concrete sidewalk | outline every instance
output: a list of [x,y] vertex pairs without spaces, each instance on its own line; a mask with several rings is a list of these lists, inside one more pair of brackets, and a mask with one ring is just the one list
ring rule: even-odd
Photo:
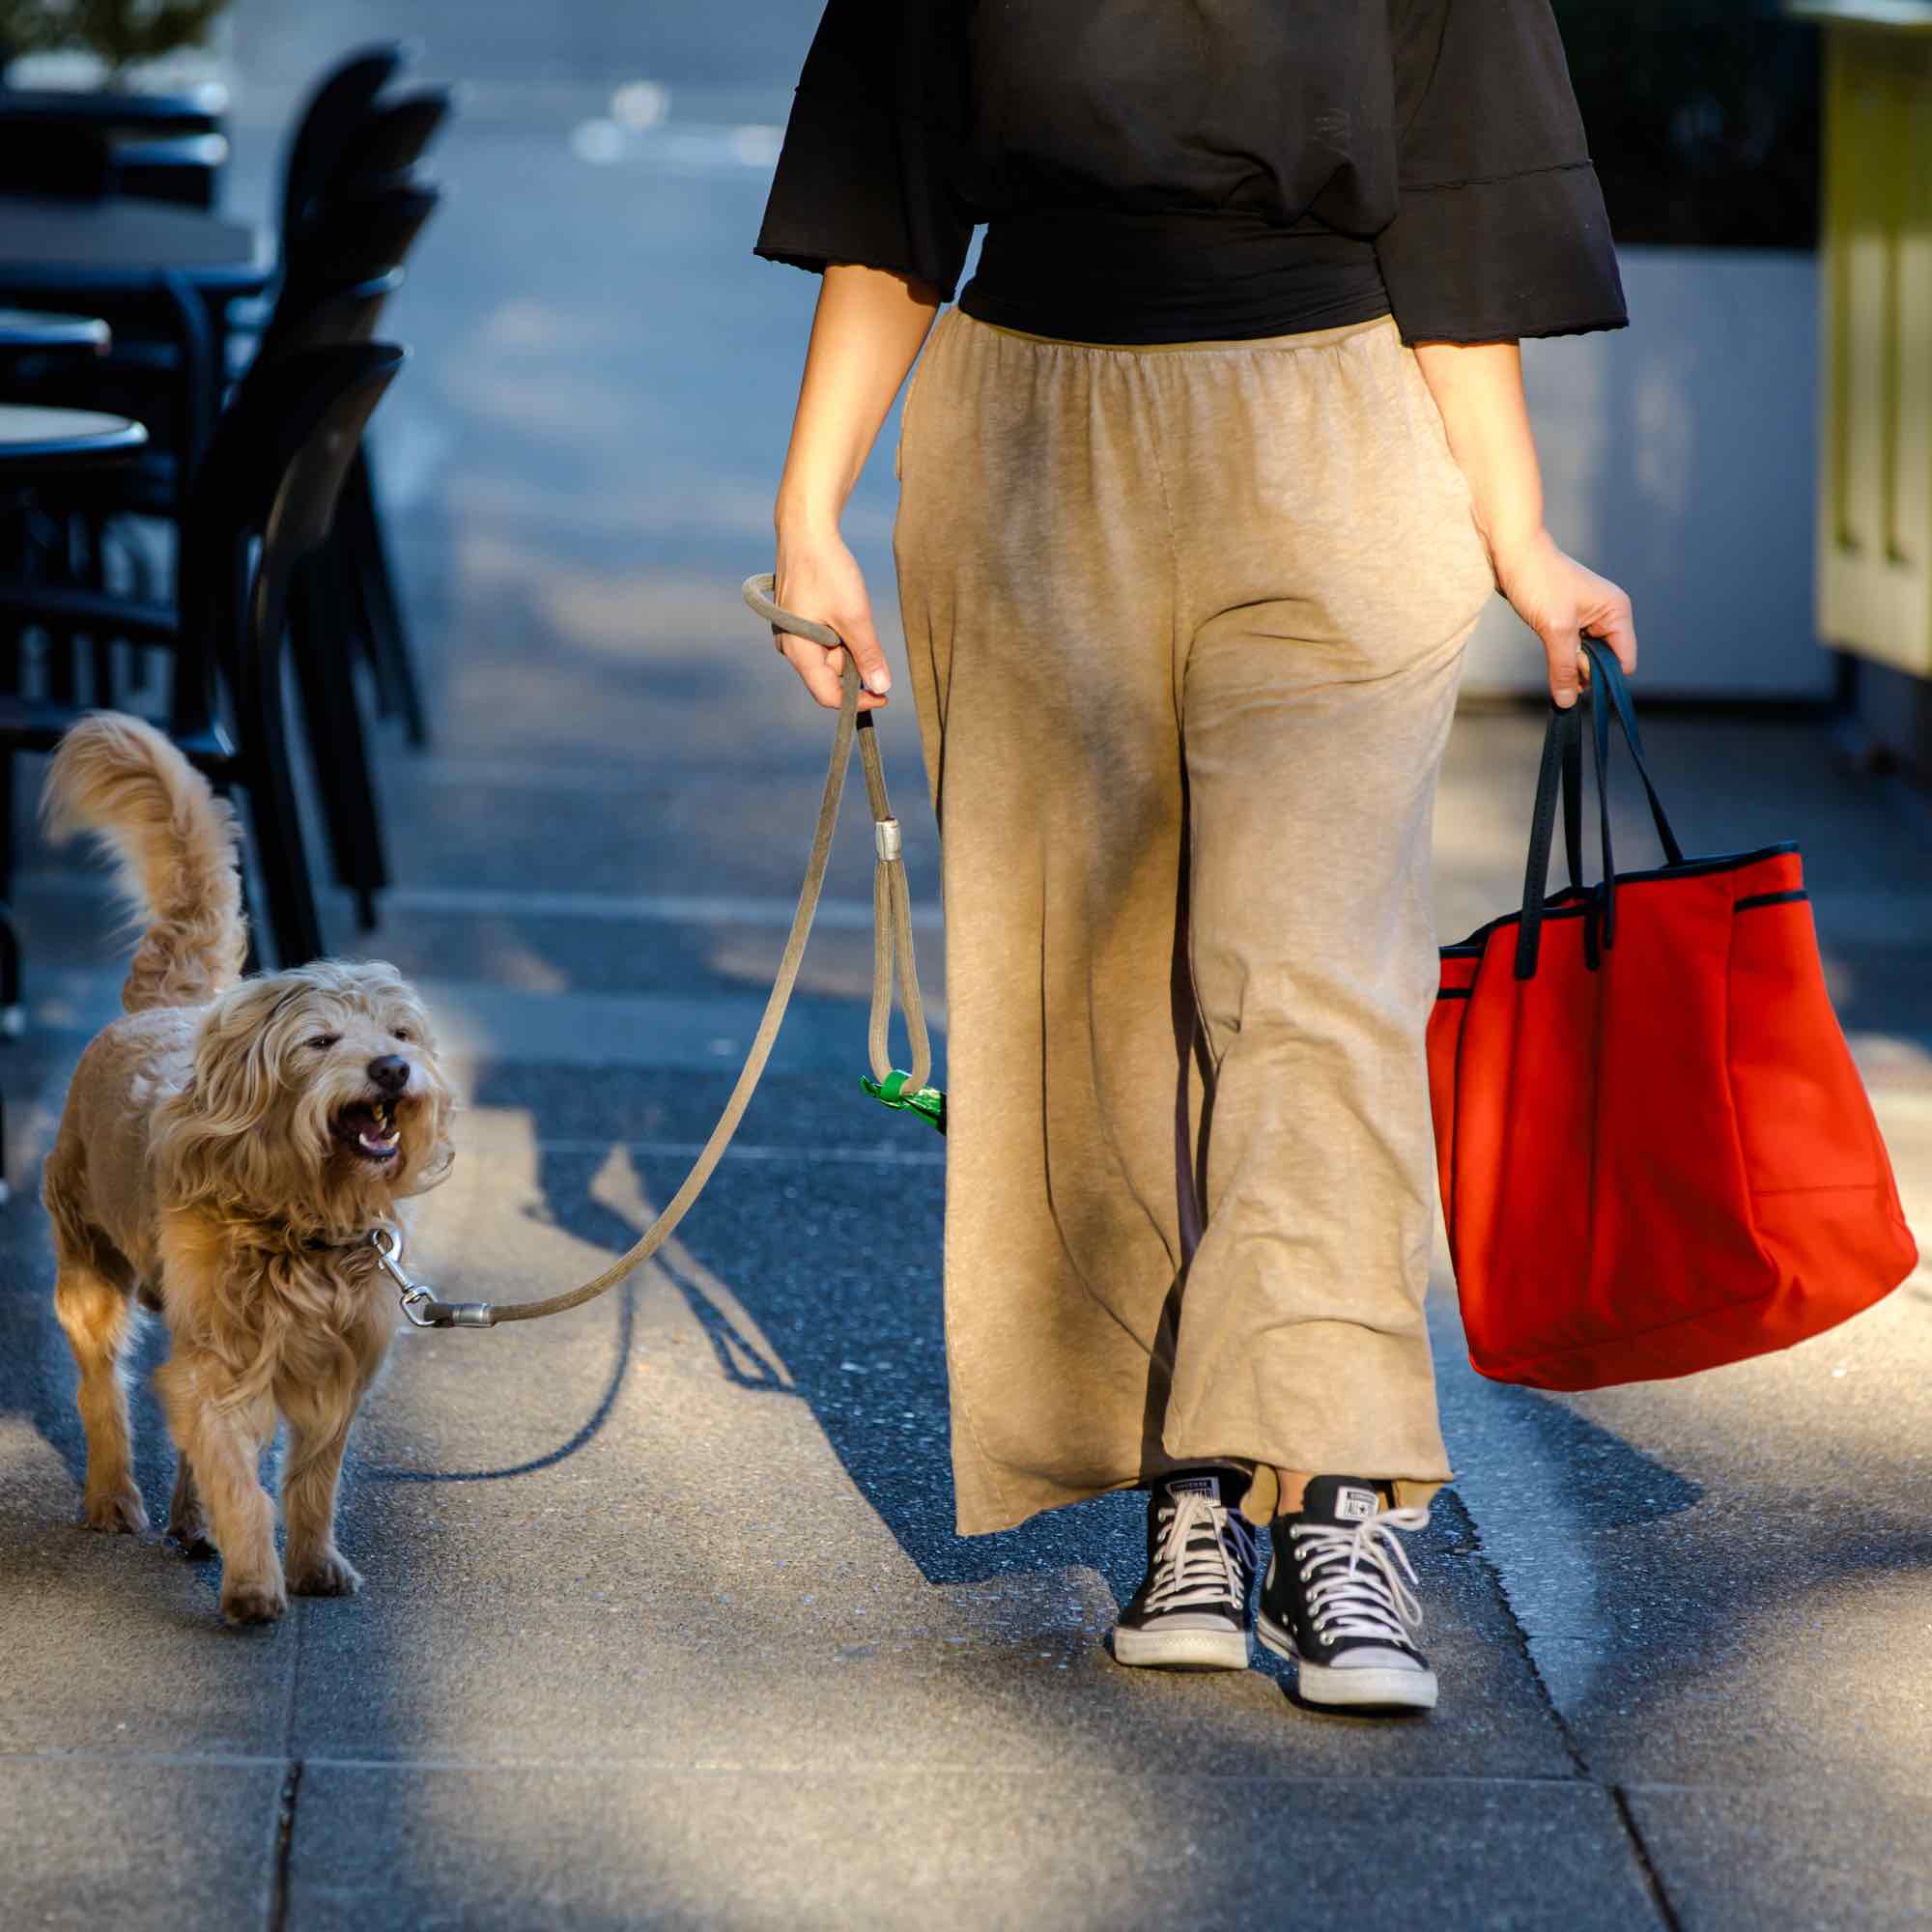
[[[1434,1301],[1446,1424],[1459,1472],[1418,1551],[1444,1706],[1422,1723],[1321,1718],[1292,1704],[1281,1672],[1178,1680],[1114,1667],[1100,1640],[1141,1569],[1141,1499],[1121,1495],[973,1543],[952,1536],[937,1278],[944,1144],[861,1098],[869,846],[854,815],[781,1053],[711,1190],[662,1261],[606,1302],[526,1330],[403,1337],[354,1445],[343,1542],[369,1580],[353,1602],[300,1601],[272,1632],[223,1629],[213,1566],[73,1525],[82,1463],[71,1362],[49,1308],[50,1246],[29,1184],[0,1219],[0,1790],[7,1926],[921,1927],[1912,1927],[1932,1917],[1926,1802],[1932,1266],[1858,1322],[1785,1354],[1686,1381],[1556,1400],[1478,1381],[1463,1363],[1445,1252]],[[743,257],[762,180],[721,163],[691,191],[645,168],[586,166],[548,95],[459,128],[440,162],[456,184],[395,313],[416,355],[380,425],[405,576],[435,682],[436,749],[384,768],[398,889],[371,941],[332,903],[331,940],[420,975],[459,1050],[467,1101],[456,1179],[427,1206],[419,1264],[450,1293],[511,1300],[602,1266],[673,1191],[717,1113],[761,1001],[800,867],[827,725],[780,673],[735,586],[769,560],[769,511],[810,294]],[[1932,837],[1880,781],[1840,774],[1809,726],[1656,717],[1644,731],[1687,851],[1801,839],[1836,996],[1924,1243],[1932,1247]],[[5,1059],[14,1175],[30,1184],[71,1059],[119,985],[99,885],[31,853],[23,892],[33,1024]],[[1439,927],[1451,939],[1518,898],[1541,721],[1468,711],[1457,722],[1437,817]],[[883,721],[922,908],[935,915],[934,849],[907,711]],[[891,639],[890,464],[855,498],[851,526]],[[171,1464],[146,1381],[137,1405],[142,1480],[157,1521]],[[1653,863],[1634,797],[1619,805],[1619,864]],[[924,969],[943,1018],[936,930],[925,924]],[[779,96],[715,117],[781,115]]]

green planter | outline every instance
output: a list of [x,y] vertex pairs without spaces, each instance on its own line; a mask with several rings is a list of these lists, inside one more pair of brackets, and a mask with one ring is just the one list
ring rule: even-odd
[[5,69],[11,60],[26,54],[79,49],[95,53],[106,65],[106,85],[120,85],[129,68],[188,46],[204,45],[214,23],[231,0],[0,0],[0,86],[5,84]]

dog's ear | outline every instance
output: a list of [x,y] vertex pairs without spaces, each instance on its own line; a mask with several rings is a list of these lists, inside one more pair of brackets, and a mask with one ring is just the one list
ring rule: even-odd
[[156,1152],[171,1175],[169,1191],[178,1201],[209,1196],[253,1196],[269,1186],[272,1152],[262,1131],[280,1085],[278,1045],[272,1021],[299,990],[264,980],[245,982],[212,1005],[196,1032],[188,1079],[162,1108],[156,1122]]
[[215,1002],[204,1016],[194,1043],[192,1079],[196,1110],[221,1132],[246,1133],[265,1119],[280,1084],[279,1042],[272,1023],[301,991],[267,980],[247,983]]

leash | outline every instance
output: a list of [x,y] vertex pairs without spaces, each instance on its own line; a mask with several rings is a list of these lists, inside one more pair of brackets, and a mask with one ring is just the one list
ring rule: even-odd
[[[548,1317],[592,1301],[633,1274],[663,1246],[699,1196],[733,1137],[764,1069],[790,1000],[823,885],[855,734],[858,740],[874,834],[874,958],[867,1042],[872,1077],[860,1080],[864,1091],[894,1109],[915,1113],[945,1133],[945,1094],[930,1086],[931,1052],[917,974],[899,824],[891,811],[872,714],[858,712],[860,677],[849,648],[842,668],[842,698],[806,874],[778,974],[750,1051],[718,1122],[676,1194],[642,1236],[602,1272],[574,1289],[535,1300],[504,1304],[445,1301],[405,1270],[399,1229],[384,1223],[367,1237],[398,1289],[405,1319],[420,1328],[484,1328]],[[775,602],[775,576],[767,573],[745,580],[745,602],[776,630],[801,635],[829,648],[845,646],[834,628],[785,611]],[[893,1069],[889,1054],[891,1005],[895,982],[913,1051],[910,1071]]]

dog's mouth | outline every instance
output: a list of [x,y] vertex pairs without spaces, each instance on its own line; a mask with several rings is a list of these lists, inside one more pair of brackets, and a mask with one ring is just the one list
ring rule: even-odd
[[395,1103],[385,1097],[348,1105],[335,1115],[330,1124],[336,1139],[362,1159],[381,1165],[395,1160],[399,1151],[401,1131],[395,1121]]

